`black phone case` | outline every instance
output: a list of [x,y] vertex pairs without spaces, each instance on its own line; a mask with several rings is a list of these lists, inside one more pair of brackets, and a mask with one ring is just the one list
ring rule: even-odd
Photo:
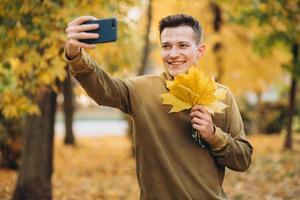
[[99,35],[100,36],[96,39],[83,39],[79,40],[79,41],[90,44],[101,43],[113,42],[117,40],[117,20],[114,18],[107,18],[109,19],[104,19],[87,21],[81,24],[95,24],[93,23],[99,24],[99,28],[91,31],[87,31],[85,32],[94,33],[98,33]]

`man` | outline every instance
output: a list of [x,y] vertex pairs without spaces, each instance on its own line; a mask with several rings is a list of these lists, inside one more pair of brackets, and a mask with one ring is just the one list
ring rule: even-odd
[[[167,71],[160,76],[147,75],[123,80],[112,77],[100,68],[83,49],[88,48],[94,48],[95,46],[79,42],[78,39],[86,39],[97,38],[98,34],[85,33],[85,31],[97,28],[97,25],[79,25],[84,21],[97,19],[90,16],[80,17],[70,22],[67,29],[66,58],[70,65],[71,72],[87,92],[98,104],[118,108],[122,111],[132,116],[134,127],[133,135],[136,152],[136,167],[141,199],[183,200],[188,199],[227,199],[222,187],[226,167],[239,171],[245,171],[249,166],[251,161],[252,147],[245,137],[242,120],[236,103],[232,94],[228,88],[219,85],[227,90],[227,95],[224,103],[228,105],[223,114],[217,114],[213,116],[200,105],[195,106],[190,110],[169,114],[170,106],[162,104],[161,94],[167,92],[166,80],[170,80],[177,75],[185,72],[203,56],[205,48],[201,41],[202,30],[199,24],[193,17],[186,15],[172,15],[162,19],[159,24],[161,47],[161,56]],[[200,136],[209,145],[203,149],[190,137],[194,127]]]

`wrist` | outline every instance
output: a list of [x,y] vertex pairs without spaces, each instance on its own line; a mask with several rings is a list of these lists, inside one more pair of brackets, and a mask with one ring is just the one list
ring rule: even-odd
[[71,46],[67,45],[66,50],[66,57],[71,60],[72,60],[77,57],[80,53],[80,49],[79,47],[73,48],[75,47],[69,47]]
[[208,137],[204,138],[202,138],[206,141],[207,141],[214,137],[215,135],[215,133],[216,129],[214,125],[213,124],[213,128],[211,133]]
[[68,53],[68,52],[67,50],[66,56],[69,60],[73,60],[74,59],[79,55],[80,51],[79,51],[75,53]]

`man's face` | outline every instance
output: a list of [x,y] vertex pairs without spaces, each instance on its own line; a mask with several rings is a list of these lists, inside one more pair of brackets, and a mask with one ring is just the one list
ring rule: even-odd
[[161,37],[161,56],[164,64],[168,72],[173,76],[183,73],[187,72],[187,71],[191,66],[196,64],[198,60],[203,54],[205,49],[204,45],[198,44],[196,42],[194,32],[191,26],[179,26],[177,27],[169,27],[162,30]]

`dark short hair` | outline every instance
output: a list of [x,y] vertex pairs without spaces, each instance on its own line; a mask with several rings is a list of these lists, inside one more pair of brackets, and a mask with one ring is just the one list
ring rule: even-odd
[[159,31],[160,37],[162,32],[165,28],[171,27],[186,26],[190,26],[194,31],[195,35],[195,39],[198,45],[201,42],[202,38],[202,28],[199,22],[193,17],[189,15],[185,14],[174,14],[176,15],[172,15],[162,18],[159,23]]

